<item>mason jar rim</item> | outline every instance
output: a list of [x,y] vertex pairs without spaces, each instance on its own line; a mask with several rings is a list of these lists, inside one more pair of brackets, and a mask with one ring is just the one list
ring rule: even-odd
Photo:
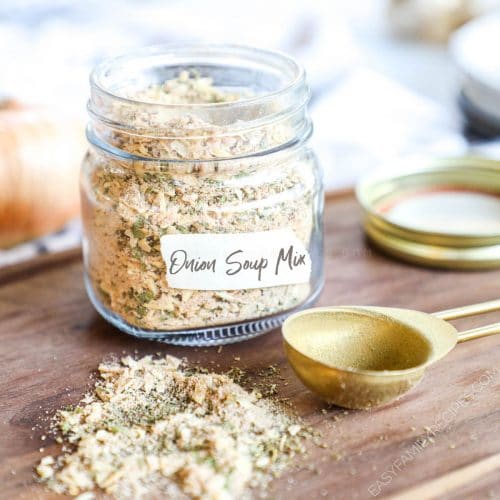
[[[280,51],[257,48],[236,44],[169,43],[169,44],[154,45],[105,59],[96,65],[89,77],[91,88],[111,98],[125,103],[156,107],[160,109],[177,109],[208,108],[213,109],[236,108],[264,102],[295,91],[302,85],[305,85],[305,72],[302,66],[297,63],[295,59]],[[242,98],[236,101],[209,103],[159,103],[121,96],[104,84],[104,79],[109,72],[121,65],[135,63],[147,57],[172,57],[171,64],[182,62],[174,58],[181,56],[185,57],[184,64],[188,65],[188,58],[214,57],[215,55],[224,56],[231,56],[242,61],[254,62],[273,67],[277,64],[289,68],[292,72],[291,78],[279,89],[254,96]]]

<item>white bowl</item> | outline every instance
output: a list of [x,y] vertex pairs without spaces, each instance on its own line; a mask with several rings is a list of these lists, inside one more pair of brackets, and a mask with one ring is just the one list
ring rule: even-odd
[[468,23],[454,34],[450,41],[450,48],[451,54],[461,74],[462,82],[462,91],[466,99],[482,114],[500,123],[500,12],[499,10]]

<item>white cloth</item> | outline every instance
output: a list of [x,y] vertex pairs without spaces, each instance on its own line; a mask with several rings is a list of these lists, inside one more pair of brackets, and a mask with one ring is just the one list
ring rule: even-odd
[[361,175],[403,156],[417,154],[456,155],[466,152],[467,144],[460,132],[459,124],[445,108],[425,97],[415,94],[399,84],[369,70],[359,69],[352,72],[331,92],[317,102],[312,110],[312,117],[315,127],[312,145],[319,157],[325,173],[325,188],[330,190],[352,186]]

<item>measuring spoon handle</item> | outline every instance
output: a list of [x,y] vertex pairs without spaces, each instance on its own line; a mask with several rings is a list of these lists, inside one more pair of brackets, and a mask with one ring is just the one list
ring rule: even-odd
[[434,316],[444,320],[449,320],[456,319],[464,317],[472,316],[489,312],[500,310],[500,299],[474,304],[452,309],[436,312],[432,314]]
[[[500,310],[500,299],[494,300],[446,310],[434,313],[432,315],[444,320],[451,320],[471,316],[482,314],[489,312]],[[500,323],[495,323],[493,324],[484,326],[462,332],[458,334],[458,343],[464,342],[470,340],[500,333]]]
[[496,323],[484,326],[464,331],[465,332],[459,332],[458,337],[457,343],[459,343],[479,338],[497,334],[500,334],[500,323]]

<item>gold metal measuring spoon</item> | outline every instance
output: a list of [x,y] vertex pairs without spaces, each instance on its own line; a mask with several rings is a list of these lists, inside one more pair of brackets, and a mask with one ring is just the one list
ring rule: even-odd
[[422,378],[427,367],[443,357],[458,343],[494,334],[500,333],[500,322],[459,333],[447,320],[500,310],[500,299],[487,302],[429,314],[417,311],[394,308],[363,306],[345,306],[308,309],[292,315],[284,322],[282,330],[286,355],[295,373],[308,388],[326,402],[350,409],[367,409],[382,405],[397,398],[415,386]]

